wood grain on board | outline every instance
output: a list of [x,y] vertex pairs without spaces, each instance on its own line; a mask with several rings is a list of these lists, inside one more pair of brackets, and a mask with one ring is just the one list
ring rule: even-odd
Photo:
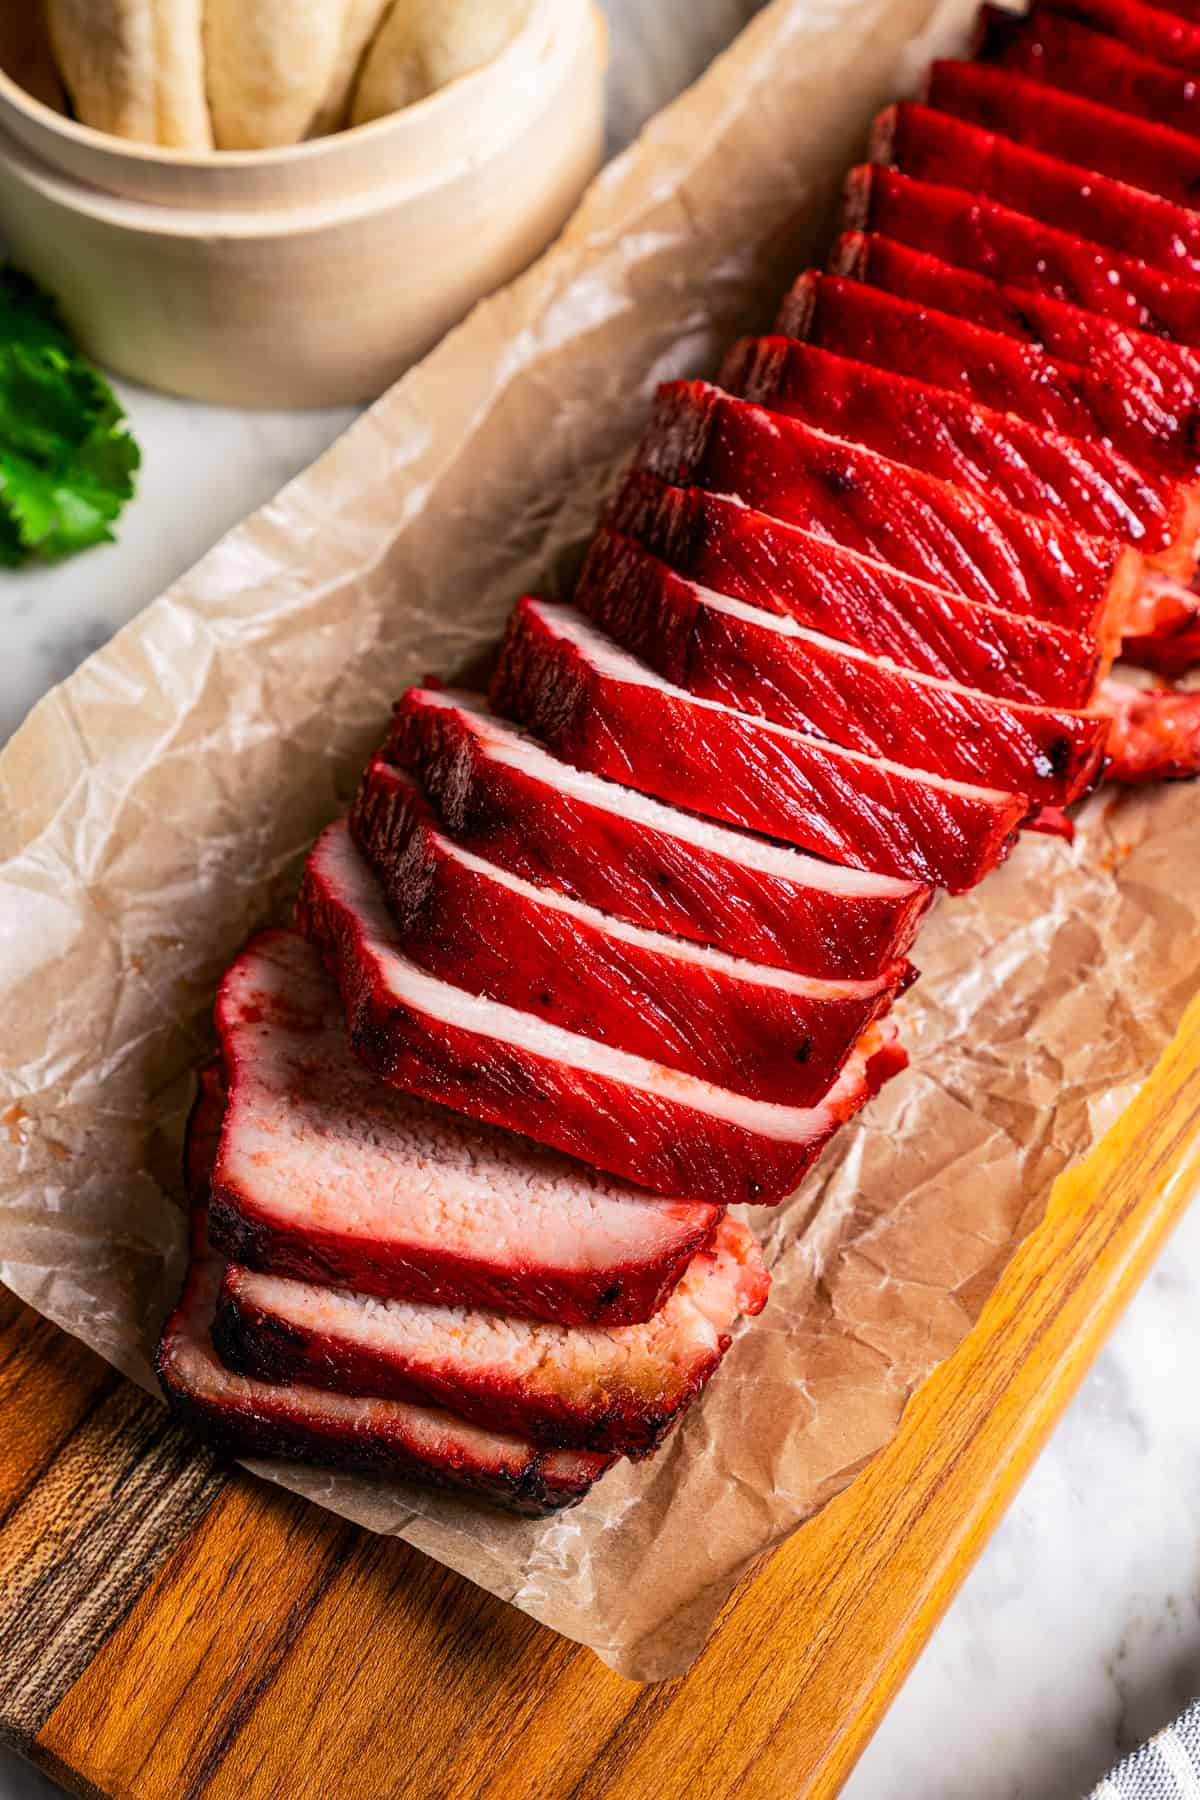
[[0,1315],[0,1733],[78,1793],[152,1800],[326,1800],[773,1800],[830,1800],[1200,1176],[1200,1001],[1195,1002],[1151,1082],[1088,1160],[1058,1181],[1046,1220],[1016,1256],[968,1340],[919,1392],[897,1437],[848,1490],[742,1585],[690,1675],[678,1682],[639,1688],[612,1675],[591,1656],[395,1541],[374,1537],[240,1473],[228,1473],[172,1430],[157,1407],[14,1301]]

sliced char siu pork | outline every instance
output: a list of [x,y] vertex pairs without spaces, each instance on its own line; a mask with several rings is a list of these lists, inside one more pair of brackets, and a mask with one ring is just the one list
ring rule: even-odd
[[[212,1342],[227,1369],[256,1380],[447,1408],[463,1419],[546,1446],[638,1455],[651,1452],[719,1366],[737,1318],[759,1313],[771,1285],[757,1243],[745,1226],[725,1217],[707,1247],[693,1254],[679,1282],[649,1322],[611,1327],[548,1323],[487,1309],[377,1297],[229,1265],[224,1270],[212,1325]],[[204,1210],[225,1107],[224,1084],[215,1071],[207,1071],[188,1126],[188,1185],[197,1206]]]
[[697,1253],[661,1310],[647,1323],[613,1328],[568,1326],[525,1320],[490,1311],[375,1300],[359,1294],[230,1267],[225,1271],[212,1336],[225,1365],[260,1381],[306,1384],[346,1393],[441,1407],[494,1431],[517,1434],[539,1445],[641,1456],[650,1455],[698,1395],[724,1358],[736,1319],[760,1312],[770,1284],[757,1243],[744,1225],[726,1217],[708,1249]]
[[[835,243],[828,263],[832,272],[1024,342],[1059,359],[1102,372],[1106,378],[1122,383],[1128,380],[1167,401],[1174,393],[1194,405],[1200,397],[1200,357],[1194,349],[1133,328],[1028,288],[1007,286],[876,233],[844,233]],[[1160,488],[1173,479],[1138,468],[1135,472],[1144,484],[1153,479]],[[1109,447],[1108,454],[1118,466],[1133,467]],[[1121,476],[1117,485],[1122,488],[1129,477]]]
[[448,983],[755,1099],[802,1107],[818,1101],[837,1077],[859,1037],[913,978],[912,966],[901,959],[871,981],[831,983],[730,956],[723,951],[634,925],[526,880],[473,855],[441,831],[417,784],[401,770],[385,766],[375,778],[390,785],[389,813],[393,823],[385,853],[374,863],[369,830],[357,838],[388,900],[398,942],[411,960]]
[[1113,539],[1095,537],[981,498],[869,451],[727,395],[703,382],[672,382],[660,388],[651,422],[638,454],[640,466],[660,479],[738,498],[751,507],[974,600],[1033,616],[1095,638],[1103,652],[1110,654],[1145,582],[1141,555]]
[[1111,35],[1142,55],[1191,72],[1200,66],[1200,24],[1175,5],[1161,6],[1148,4],[1145,0],[1057,0],[1057,9],[1104,33]]
[[617,642],[679,688],[799,730],[817,732],[844,746],[894,758],[940,775],[1015,791],[1038,803],[1068,805],[1097,780],[1108,733],[1107,722],[1079,711],[1012,705],[951,682],[908,671],[738,601],[710,592],[678,575],[634,541],[609,531],[598,533],[576,591],[576,603]]
[[386,767],[392,761],[414,772],[442,825],[462,848],[532,882],[639,925],[715,946],[732,955],[828,980],[877,980],[909,949],[932,894],[926,885],[834,866],[777,843],[724,827],[573,767],[497,716],[477,697],[436,689],[410,689],[396,710],[390,743],[368,769],[354,806],[354,831],[376,867],[385,872],[405,852],[406,816]]
[[1115,680],[1103,682],[1095,704],[1113,718],[1110,778],[1131,786],[1166,780],[1194,779],[1200,770],[1200,695],[1195,692],[1137,688]]
[[977,54],[982,61],[1058,90],[1080,95],[1134,117],[1200,138],[1200,92],[1191,74],[1146,55],[1076,19],[1037,4],[1026,17],[996,6],[982,7]]
[[923,181],[958,188],[977,198],[985,198],[1130,257],[1193,280],[1200,272],[1200,213],[1107,176],[1024,147],[928,107],[902,101],[879,117],[872,137],[872,159]]
[[1131,376],[1117,389],[1109,379],[996,332],[860,282],[809,270],[798,279],[779,312],[780,331],[826,350],[926,384],[959,391],[978,404],[1008,413],[1069,438],[1109,440],[1135,465],[1200,486],[1197,468],[1200,439],[1200,409],[1148,387],[1136,387]]
[[655,1199],[532,1143],[400,1094],[376,1078],[350,1051],[340,996],[314,948],[294,933],[273,930],[252,941],[227,974],[219,990],[216,1019],[229,1092],[210,1093],[209,1115],[224,1113],[208,1220],[215,1246],[237,1264],[389,1298],[490,1307],[564,1323],[626,1324],[651,1318],[695,1254],[709,1242],[722,1214],[714,1202]]
[[930,107],[1046,155],[1098,172],[1186,207],[1192,207],[1200,190],[1200,145],[1189,135],[1134,117],[1097,100],[1045,86],[1013,72],[979,63],[936,61],[927,81],[926,102]]
[[793,1190],[835,1131],[907,1062],[890,1021],[872,1025],[821,1103],[807,1110],[751,1100],[664,1066],[562,1030],[534,1016],[462,991],[432,977],[402,954],[381,892],[342,822],[323,833],[306,865],[298,916],[333,968],[343,995],[351,1045],[382,1080],[494,1124],[503,1124],[662,1194],[703,1195],[708,1204],[775,1203]]
[[1013,289],[1042,294],[1109,319],[1123,327],[1181,345],[1200,347],[1200,284],[1195,277],[1162,269],[1067,229],[1054,228],[1039,217],[960,189],[946,174],[942,185],[875,164],[853,169],[844,189],[843,221],[848,230],[879,234]]
[[669,801],[801,846],[837,861],[964,891],[1004,859],[1031,808],[1023,796],[933,775],[886,759],[843,750],[828,742],[693,696],[671,685],[589,626],[577,611],[525,598],[512,615],[493,685],[493,703],[528,727],[568,761]]
[[1104,668],[1096,642],[1075,632],[963,597],[780,521],[727,496],[673,486],[642,470],[629,474],[607,510],[608,531],[636,539],[677,572],[705,588],[796,621],[798,625],[907,668],[1007,700],[1078,708],[1087,703]]
[[213,1318],[224,1271],[220,1258],[207,1247],[204,1210],[193,1214],[192,1257],[180,1300],[165,1324],[156,1359],[159,1378],[174,1414],[231,1455],[281,1457],[412,1480],[424,1485],[460,1489],[520,1513],[540,1515],[577,1503],[616,1460],[613,1454],[568,1449],[546,1450],[520,1438],[476,1425],[441,1409],[376,1398],[357,1398],[298,1383],[282,1385],[233,1373],[219,1360],[212,1343]]
[[776,336],[742,341],[727,358],[720,385],[749,400],[981,495],[999,497],[1020,510],[1129,542],[1170,575],[1189,581],[1196,570],[1200,528],[1200,486],[1136,468],[1104,439],[1067,436],[979,403],[960,387],[939,386],[881,365],[868,354],[860,358],[790,338]]

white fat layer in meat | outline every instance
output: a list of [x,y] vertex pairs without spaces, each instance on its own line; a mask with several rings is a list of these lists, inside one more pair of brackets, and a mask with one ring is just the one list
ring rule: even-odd
[[490,1310],[381,1299],[244,1270],[234,1272],[235,1296],[287,1325],[363,1350],[397,1358],[414,1370],[520,1383],[527,1392],[568,1398],[582,1406],[618,1388],[650,1398],[663,1399],[698,1366],[720,1358],[721,1340],[747,1305],[758,1305],[765,1282],[760,1253],[746,1226],[726,1218],[710,1252],[698,1253],[660,1311],[649,1322],[617,1327],[565,1326],[515,1318]]
[[[700,491],[701,502],[738,510],[748,517],[756,517],[786,540],[801,545],[807,541],[817,546],[821,552],[834,554],[839,561],[849,561],[880,572],[885,578],[899,580],[906,588],[917,587],[943,600],[949,599],[973,612],[1010,616],[1004,608],[977,598],[955,594],[938,584],[906,571],[899,571],[885,561],[848,546],[833,544],[826,538],[812,534],[793,521],[781,519],[756,507],[751,507],[736,494]],[[1053,631],[1054,627],[1042,624],[1041,629]]]
[[801,1144],[826,1133],[830,1107],[862,1089],[864,1052],[856,1050],[821,1104],[807,1109],[750,1099],[685,1073],[567,1031],[536,1016],[453,987],[412,963],[399,948],[382,893],[343,821],[328,828],[313,851],[310,866],[344,910],[351,929],[358,935],[358,953],[372,961],[383,985],[398,1004],[439,1023],[483,1039],[480,1055],[490,1040],[595,1077],[641,1091],[770,1140]]
[[1008,700],[998,701],[995,697],[948,678],[934,676],[908,667],[889,657],[877,655],[799,625],[792,619],[771,613],[731,596],[727,596],[698,583],[688,582],[700,602],[711,611],[742,620],[757,629],[791,641],[811,644],[834,654],[849,663],[867,664],[894,673],[915,686],[965,695],[987,707],[1013,713],[1035,715],[1051,711],[1060,713],[1071,709],[1049,708]]
[[404,1095],[381,1081],[350,1050],[339,995],[315,948],[297,936],[277,932],[243,955],[223,982],[217,1009],[231,1084],[215,1178],[272,1216],[308,1228],[466,1255],[495,1267],[604,1270],[654,1259],[688,1238],[711,1209],[653,1196],[521,1137]]
[[[465,850],[439,832],[432,833],[442,854],[484,880],[520,896],[530,904],[565,915],[606,936],[640,948],[658,956],[693,965],[734,980],[816,1000],[871,997],[888,985],[888,979],[828,981],[764,965],[692,941],[632,924],[550,889],[543,889]],[[397,786],[419,791],[417,784],[400,771],[387,770],[387,777]]]
[[683,841],[704,852],[804,887],[845,897],[892,898],[920,893],[922,884],[828,863],[760,836],[727,828],[560,761],[530,736],[502,722],[477,695],[453,690],[420,690],[420,704],[447,708],[464,714],[489,757],[586,804]]
[[827,740],[818,739],[713,701],[695,696],[671,684],[593,628],[575,608],[534,601],[533,610],[558,637],[572,646],[590,666],[611,680],[661,691],[691,707],[743,720],[766,735],[788,742],[808,744],[827,754],[833,751],[840,759],[872,765],[900,777],[978,801],[992,803],[1008,801],[1012,796],[1000,790],[959,781],[896,763],[884,758],[832,746]]

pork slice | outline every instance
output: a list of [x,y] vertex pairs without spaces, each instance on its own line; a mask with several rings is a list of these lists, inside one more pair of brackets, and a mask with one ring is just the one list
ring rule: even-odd
[[1152,5],[1139,0],[1056,0],[1057,8],[1102,32],[1112,35],[1138,53],[1191,72],[1200,66],[1200,24],[1189,18],[1180,4]]
[[1114,679],[1103,682],[1096,703],[1111,720],[1109,779],[1135,786],[1166,780],[1195,779],[1200,773],[1200,693],[1157,688],[1141,689]]
[[496,1124],[509,1126],[657,1192],[690,1195],[716,1206],[744,1200],[772,1204],[791,1192],[834,1132],[906,1061],[890,1021],[872,1026],[823,1101],[813,1108],[794,1108],[752,1100],[443,983],[403,956],[381,892],[342,822],[329,828],[309,855],[298,915],[337,973],[353,1048],[386,1082]]
[[653,1452],[719,1367],[738,1317],[756,1314],[764,1306],[770,1282],[757,1243],[745,1226],[726,1217],[708,1249],[697,1253],[662,1309],[649,1323],[617,1327],[567,1326],[515,1318],[495,1311],[390,1301],[231,1267],[225,1270],[213,1328],[213,1341],[225,1365],[259,1382],[314,1385],[341,1393],[442,1407],[493,1432],[512,1433],[540,1445],[643,1457]]
[[411,688],[397,708],[391,741],[368,770],[355,805],[355,829],[378,867],[399,852],[404,830],[385,771],[389,758],[414,771],[444,827],[463,847],[505,869],[631,922],[714,945],[734,955],[828,979],[875,979],[910,947],[932,891],[921,884],[838,867],[669,806],[569,765],[495,715],[477,696]]
[[940,777],[881,758],[851,751],[677,689],[587,625],[579,612],[525,598],[512,617],[493,684],[493,702],[546,739],[567,760],[660,797],[815,851],[842,863],[910,876],[961,893],[1004,859],[1030,806],[1023,796]]
[[1118,639],[1120,624],[1142,586],[1144,563],[1137,552],[1113,539],[1097,538],[974,495],[868,450],[728,395],[704,382],[676,382],[660,388],[651,422],[639,452],[639,465],[661,479],[739,498],[747,505],[969,598],[1090,634],[1108,652]]
[[294,933],[273,930],[255,938],[225,976],[217,1000],[217,1022],[229,1091],[212,1189],[210,1228],[216,1246],[233,1261],[253,1268],[392,1298],[486,1306],[566,1323],[626,1324],[650,1318],[719,1223],[719,1207],[708,1198],[688,1202],[651,1197],[536,1145],[408,1097],[381,1082],[350,1052],[339,994],[313,947]]
[[955,389],[981,404],[1069,437],[1110,442],[1138,466],[1181,477],[1196,489],[1200,410],[1178,387],[1167,396],[1152,386],[1136,384],[1132,366],[1121,379],[1057,359],[1030,345],[864,283],[811,271],[801,276],[783,303],[779,321],[782,332],[840,355],[937,387]]
[[850,172],[845,191],[844,222],[849,229],[879,233],[1002,284],[1047,296],[1110,319],[1123,327],[1180,345],[1200,348],[1200,283],[1185,273],[1171,272],[1044,221],[1041,216],[964,191],[946,174],[942,182],[920,180],[880,165],[864,165]]
[[441,831],[417,784],[402,771],[385,764],[376,781],[390,785],[387,810],[393,826],[377,860],[378,836],[351,819],[352,830],[387,897],[398,942],[410,959],[445,982],[753,1098],[803,1106],[819,1100],[836,1078],[861,1034],[913,978],[912,966],[900,959],[874,980],[832,983],[731,956],[726,952],[629,923],[517,876],[476,856]]
[[1111,250],[1175,274],[1194,278],[1200,271],[1200,213],[1104,175],[1015,144],[1005,138],[915,103],[903,102],[879,116],[872,139],[872,161],[886,164],[920,180],[957,188],[1027,214],[1049,226],[1087,238]]
[[295,1459],[413,1480],[423,1485],[460,1489],[520,1513],[540,1515],[577,1503],[616,1459],[612,1454],[575,1449],[544,1449],[518,1437],[474,1424],[447,1411],[386,1398],[356,1398],[297,1381],[279,1384],[232,1372],[218,1359],[212,1340],[214,1315],[222,1281],[223,1263],[207,1246],[203,1207],[194,1212],[192,1258],[179,1301],[165,1324],[157,1355],[158,1376],[174,1415],[231,1455]]
[[1200,146],[1193,138],[1159,123],[1138,119],[1096,99],[1046,86],[1014,72],[980,63],[946,60],[934,62],[928,77],[926,99],[929,106],[1047,155],[1094,171],[1190,208],[1200,190]]
[[733,498],[669,484],[644,471],[634,471],[624,481],[606,512],[611,530],[637,539],[676,571],[707,588],[792,619],[804,627],[925,674],[960,683],[1002,699],[1074,707],[1086,705],[1102,670],[1097,643],[1079,633],[972,600],[773,518]]
[[[977,401],[965,384],[944,385],[886,366],[869,347],[860,359],[856,342],[838,329],[839,350],[780,336],[743,340],[728,357],[721,385],[745,398],[987,498],[998,497],[1014,507],[1090,533],[1130,542],[1162,569],[1186,581],[1195,573],[1200,535],[1200,485],[1132,465],[1106,438],[1071,436]],[[956,304],[954,290],[972,279],[986,294],[994,286],[880,239],[863,237],[851,288],[867,285],[893,294],[909,285],[918,291],[898,296],[923,305],[929,291],[945,302],[945,313],[974,310],[970,288]],[[1086,313],[1075,317],[1112,331],[1128,351],[1129,334]],[[929,282],[905,279],[912,260],[931,266]]]
[[981,60],[1057,90],[1077,94],[1134,117],[1200,138],[1200,90],[1191,74],[1150,57],[1076,19],[1037,4],[1026,17],[995,5],[981,8],[978,54]]
[[956,779],[1018,792],[1032,802],[1063,806],[1080,797],[1099,777],[1108,722],[1085,712],[1018,705],[998,700],[952,682],[898,668],[893,662],[844,645],[733,598],[721,596],[676,574],[637,543],[609,530],[597,534],[576,593],[576,603],[623,647],[650,664],[662,677],[687,691],[798,730],[819,733],[837,743]]
[[[1134,380],[1166,402],[1176,394],[1192,405],[1200,401],[1200,356],[1190,347],[1176,344],[1024,287],[1006,286],[878,234],[845,233],[836,241],[829,264],[836,273],[1004,335],[1119,381],[1132,372]],[[1181,575],[1195,567],[1196,539],[1194,486],[1169,473],[1133,464],[1104,439],[1083,440],[1041,430],[1037,434],[1068,449],[1081,463],[1064,477],[1096,510],[1093,517],[1080,516],[1084,528],[1127,537],[1150,554],[1156,566]],[[1038,429],[1011,417],[1010,424],[1019,439]],[[973,404],[965,394],[955,394],[960,405]]]

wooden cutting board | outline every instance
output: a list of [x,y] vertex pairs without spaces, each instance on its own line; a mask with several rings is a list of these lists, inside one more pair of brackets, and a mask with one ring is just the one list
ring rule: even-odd
[[1018,1253],[968,1341],[920,1390],[897,1437],[846,1492],[742,1584],[690,1675],[678,1682],[640,1688],[611,1674],[591,1656],[398,1543],[369,1535],[218,1462],[167,1424],[162,1409],[0,1289],[0,1733],[77,1793],[155,1800],[310,1800],[772,1800],[829,1800],[839,1786],[1200,1177],[1200,1001],[1195,1002],[1152,1080],[1090,1158],[1058,1181],[1045,1222]]

